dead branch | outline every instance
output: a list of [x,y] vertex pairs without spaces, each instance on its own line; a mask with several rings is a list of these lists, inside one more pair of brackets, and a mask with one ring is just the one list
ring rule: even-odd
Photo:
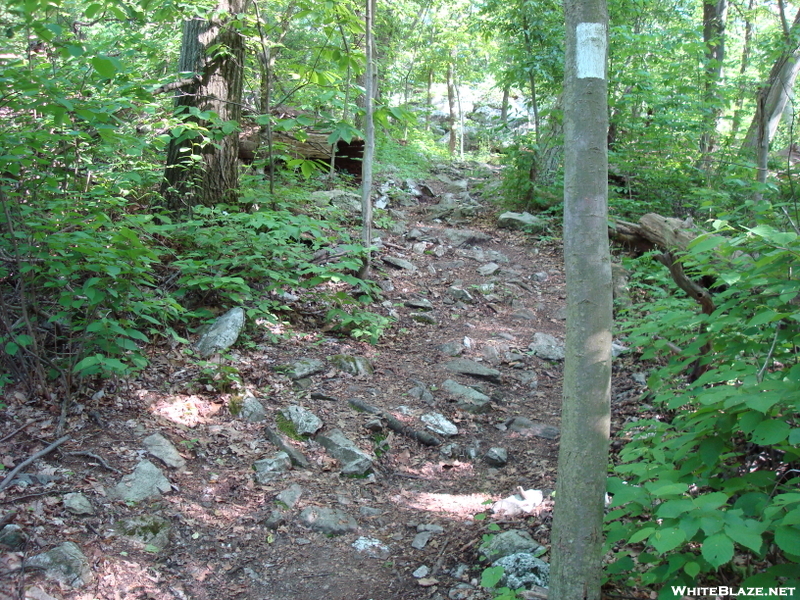
[[407,426],[397,419],[385,411],[383,411],[378,408],[353,398],[348,400],[349,404],[357,410],[377,415],[386,420],[389,428],[396,432],[411,438],[427,446],[437,446],[441,444],[440,440],[434,436],[426,432],[413,429]]
[[60,438],[42,450],[36,453],[15,467],[0,483],[0,491],[1,491],[10,485],[16,475],[34,461],[48,454],[60,445],[72,438],[68,435],[67,435]]
[[87,456],[96,460],[107,470],[117,473],[121,473],[121,471],[115,468],[110,466],[103,458],[91,452],[85,451],[68,452],[67,455],[74,456]]

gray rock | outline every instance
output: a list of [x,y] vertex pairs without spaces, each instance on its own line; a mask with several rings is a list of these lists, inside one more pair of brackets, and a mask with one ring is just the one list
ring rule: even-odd
[[260,484],[265,484],[269,483],[282,474],[291,469],[291,460],[287,452],[278,452],[273,457],[258,460],[253,463],[253,468],[255,472],[254,476],[256,481]]
[[37,569],[44,570],[46,578],[77,588],[87,585],[93,581],[93,575],[87,559],[78,546],[72,542],[65,542],[60,545],[46,552],[32,557],[24,561],[25,569]]
[[282,435],[275,430],[269,427],[265,428],[265,434],[268,440],[288,455],[292,464],[297,467],[304,469],[310,468],[310,463],[301,452],[290,443],[285,440]]
[[481,350],[481,354],[486,362],[493,365],[499,365],[502,361],[500,354],[496,347],[492,346],[484,346]]
[[167,466],[173,468],[181,468],[185,466],[186,462],[171,442],[161,434],[155,433],[143,439],[143,444],[148,453],[161,461]]
[[337,368],[342,371],[355,376],[369,376],[373,374],[374,368],[371,362],[366,357],[360,356],[352,356],[343,354],[340,354],[329,357],[330,362]]
[[437,347],[442,353],[448,356],[455,357],[461,355],[463,352],[463,346],[461,342],[453,341],[455,342],[449,342],[442,344]]
[[293,484],[288,488],[279,493],[276,497],[276,500],[284,504],[286,508],[291,509],[295,507],[303,493],[303,488],[297,484]]
[[430,569],[427,565],[422,565],[412,572],[412,576],[419,579],[426,577],[430,574]]
[[534,334],[533,342],[528,347],[534,355],[540,358],[547,360],[560,361],[565,359],[565,349],[563,344],[557,341],[555,337],[549,334],[538,332]]
[[510,259],[504,254],[500,252],[492,250],[486,250],[479,248],[472,248],[470,249],[460,249],[456,250],[456,254],[482,263],[489,261],[502,264],[506,264],[510,262]]
[[483,458],[486,463],[494,467],[502,467],[508,464],[508,454],[506,449],[499,447],[493,447],[487,451]]
[[263,421],[266,419],[266,411],[260,401],[255,397],[249,394],[246,394],[242,401],[238,416],[244,420],[251,423],[255,423]]
[[417,532],[429,531],[434,534],[440,534],[444,532],[444,528],[438,524],[432,523],[422,523],[416,526]]
[[510,316],[513,320],[527,320],[534,321],[538,318],[535,312],[529,309],[522,308],[514,311]]
[[419,381],[415,381],[416,385],[407,392],[408,395],[424,402],[430,405],[434,400],[433,395],[425,384]]
[[648,385],[647,384],[647,374],[640,372],[630,374],[632,378],[637,384],[644,386]]
[[488,411],[490,407],[490,398],[484,394],[474,389],[451,380],[446,380],[442,385],[443,389],[456,399],[458,408],[467,412],[476,413],[480,413]]
[[526,435],[531,435],[537,437],[541,437],[545,439],[556,439],[560,433],[558,428],[547,424],[534,422],[524,417],[517,416],[512,418],[505,422],[506,429]]
[[458,435],[458,428],[444,416],[438,413],[430,413],[420,416],[421,420],[426,423],[427,428],[442,435],[450,437]]
[[537,374],[532,370],[530,371],[524,371],[520,373],[516,376],[517,380],[524,385],[526,385],[532,390],[537,389],[539,383]]
[[466,359],[455,359],[444,364],[445,369],[452,372],[468,375],[478,378],[485,379],[496,383],[500,383],[501,372],[495,369],[487,367],[479,363]]
[[408,270],[413,272],[417,270],[417,267],[411,262],[401,258],[392,256],[383,256],[382,259],[386,263],[399,269]]
[[8,524],[1,528],[0,529],[0,547],[4,547],[10,550],[14,551],[22,549],[27,544],[28,536],[20,526],[15,524]]
[[617,342],[612,342],[611,349],[612,357],[615,358],[629,350],[629,348]]
[[503,568],[503,577],[500,582],[500,586],[505,586],[515,590],[520,588],[529,589],[533,586],[545,588],[549,586],[549,564],[527,552],[522,552],[510,555],[495,561],[492,566],[498,566]]
[[120,520],[113,525],[116,533],[138,548],[154,552],[159,552],[168,546],[171,527],[169,521],[156,515],[143,515]]
[[310,195],[310,199],[318,206],[326,206],[331,205],[344,210],[353,216],[361,214],[361,200],[360,195],[346,190],[340,190],[324,191],[315,191]]
[[521,552],[529,552],[534,553],[541,547],[527,531],[513,529],[496,534],[488,540],[482,543],[479,548],[481,553],[487,558],[489,562],[494,562],[504,557]]
[[457,286],[451,286],[448,290],[448,295],[455,300],[467,303],[473,303],[474,299],[470,293],[466,290]]
[[64,496],[64,505],[66,510],[71,513],[77,515],[91,515],[95,514],[95,510],[92,504],[84,494],[80,493],[69,493]]
[[410,313],[410,318],[415,321],[424,324],[436,325],[439,322],[432,315],[425,313],[420,313],[416,312],[414,313]]
[[432,304],[429,300],[425,299],[410,299],[404,303],[404,306],[418,310],[426,311],[431,310],[434,308]]
[[525,229],[534,233],[539,233],[545,231],[547,227],[547,222],[527,212],[519,213],[509,211],[500,215],[497,221],[498,228]]
[[489,276],[497,273],[500,268],[498,264],[494,262],[490,262],[481,266],[477,270],[479,274],[485,276]]
[[549,278],[549,276],[547,272],[538,272],[533,275],[534,282],[535,281],[541,283],[546,282]]
[[325,365],[323,361],[309,358],[302,358],[284,367],[289,377],[294,380],[302,379],[321,372],[325,370]]
[[566,320],[567,316],[567,311],[566,306],[561,306],[563,307],[560,307],[554,312],[553,317],[558,320]]
[[433,536],[433,532],[429,531],[423,531],[416,534],[411,544],[413,548],[420,550],[424,548]]
[[325,507],[311,506],[304,509],[299,516],[300,523],[310,529],[324,534],[333,536],[346,534],[357,530],[358,526],[357,522],[351,516],[339,509]]
[[360,537],[351,545],[359,553],[364,554],[371,558],[386,560],[390,555],[390,548],[381,541],[374,538],[366,537]]
[[455,247],[463,246],[467,244],[478,244],[489,241],[491,240],[491,236],[480,231],[463,229],[445,229],[441,232],[447,240]]
[[172,489],[169,481],[163,474],[161,470],[148,460],[143,460],[135,467],[134,472],[124,476],[120,482],[109,492],[109,496],[114,499],[119,499],[125,502],[139,502],[152,498],[157,499]]
[[287,419],[291,421],[297,434],[301,436],[308,435],[314,435],[322,428],[323,424],[322,420],[318,418],[315,414],[304,408],[296,405],[292,405],[281,410],[281,414]]
[[316,439],[331,455],[342,463],[342,474],[359,476],[364,475],[373,469],[372,461],[371,457],[358,448],[353,442],[346,437],[342,431],[335,429],[324,435],[320,435]]
[[217,352],[227,349],[235,343],[244,325],[245,319],[245,313],[242,308],[237,307],[230,310],[215,321],[209,329],[198,341],[195,345],[195,350],[201,358],[206,358]]
[[418,242],[413,244],[412,245],[411,250],[416,254],[423,255],[427,249],[429,242]]

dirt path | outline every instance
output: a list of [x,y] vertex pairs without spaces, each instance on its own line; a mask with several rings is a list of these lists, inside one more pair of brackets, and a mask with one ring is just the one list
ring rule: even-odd
[[[489,240],[455,247],[443,232],[449,225],[425,221],[425,205],[404,209],[409,220],[404,234],[388,235],[378,263],[387,289],[381,310],[397,314],[399,323],[375,346],[321,332],[308,325],[307,333],[276,343],[265,336],[232,353],[245,386],[260,400],[267,413],[266,422],[247,423],[226,409],[232,395],[215,390],[225,370],[210,370],[206,387],[196,385],[204,375],[176,349],[160,353],[147,373],[128,388],[109,388],[84,401],[70,421],[74,439],[27,471],[52,477],[23,488],[12,485],[2,493],[0,515],[17,508],[16,522],[28,537],[26,546],[4,551],[0,598],[19,598],[20,591],[34,585],[55,598],[327,600],[382,600],[489,597],[474,584],[480,576],[477,550],[488,521],[476,522],[472,516],[488,509],[484,501],[504,498],[522,489],[551,490],[554,486],[558,440],[509,430],[503,424],[516,415],[558,428],[561,397],[561,362],[538,359],[527,350],[535,332],[546,332],[563,341],[564,275],[559,247],[535,244],[517,232],[495,229],[486,217],[455,226],[484,232]],[[274,426],[279,411],[292,404],[304,406],[325,422],[324,432],[337,428],[368,454],[380,447],[373,474],[365,478],[343,478],[339,465],[315,440],[291,442],[310,461],[309,469],[294,468],[261,485],[253,479],[252,463],[278,451],[265,437],[265,423]],[[164,471],[173,487],[162,499],[127,505],[111,499],[109,492],[145,455],[142,438],[157,432],[169,439],[187,460],[184,467]],[[86,556],[93,575],[90,583],[77,589],[55,583],[29,570],[23,575],[12,568],[18,561],[67,541],[75,542]],[[458,428],[458,434],[431,448],[385,427],[376,433],[366,428],[376,415],[356,412],[348,401],[352,398],[371,404],[417,430],[426,430],[421,415],[438,412]],[[167,548],[158,553],[125,541],[114,527],[122,518],[144,514],[162,516],[171,526]],[[339,508],[356,521],[357,529],[335,537],[311,531],[300,522],[299,513],[311,506]],[[38,415],[46,420],[0,444],[0,456],[17,461],[35,447],[33,440],[52,431],[56,415]],[[459,408],[446,387],[447,379],[477,389],[492,399],[485,412],[475,414]],[[40,411],[19,394],[8,399],[0,439]],[[528,530],[539,543],[548,544],[550,515],[547,509],[535,517],[501,519],[500,527]],[[375,367],[373,375],[353,376],[332,367],[329,357],[339,354],[367,357]],[[303,358],[320,359],[325,370],[299,383],[275,368]],[[481,379],[447,370],[455,355],[500,371],[500,378]],[[64,510],[63,495],[80,491],[93,503],[94,514],[79,516]],[[495,467],[483,458],[491,448],[507,450],[507,465]],[[361,537],[376,540],[387,549],[356,550],[352,545]],[[381,260],[385,255],[409,260],[416,269],[398,269]],[[423,247],[407,233],[416,227],[430,242]],[[420,549],[414,539],[421,530],[430,530],[430,540]],[[108,469],[92,456],[68,454],[84,450],[107,460]],[[434,323],[418,322],[412,313],[425,313]],[[300,490],[299,498],[291,494],[275,498],[288,489]]]

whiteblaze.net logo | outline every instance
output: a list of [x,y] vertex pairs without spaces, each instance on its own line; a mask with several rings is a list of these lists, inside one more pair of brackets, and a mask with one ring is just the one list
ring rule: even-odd
[[712,597],[758,597],[795,596],[796,587],[730,587],[726,586],[710,587],[702,587],[672,586],[672,591],[676,596],[683,597],[711,596]]

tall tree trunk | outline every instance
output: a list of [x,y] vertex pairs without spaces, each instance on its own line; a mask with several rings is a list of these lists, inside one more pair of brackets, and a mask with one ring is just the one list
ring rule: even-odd
[[766,132],[767,145],[773,139],[785,108],[791,96],[796,78],[800,72],[800,49],[795,39],[800,25],[800,12],[799,10],[785,37],[785,49],[773,66],[766,82],[758,91],[757,110],[742,146],[742,150],[751,152],[758,148],[763,148],[763,141],[759,131],[762,126]]
[[[373,109],[374,111],[374,61],[375,57],[373,31],[375,0],[366,0],[365,25],[366,38],[365,47],[366,58],[365,119],[365,144],[362,167],[362,242],[365,247],[371,246],[372,209],[371,193],[373,174],[373,165],[375,142]],[[368,253],[360,273],[361,277],[367,277],[370,269],[370,258]]]
[[750,64],[750,60],[751,46],[753,34],[753,24],[750,15],[753,9],[754,0],[749,0],[745,29],[739,73],[739,78],[738,91],[728,144],[730,145],[735,140],[741,125],[744,102],[747,89],[745,81],[745,77]]
[[503,88],[503,95],[502,99],[500,120],[503,125],[506,125],[508,121],[508,116],[510,93],[510,84],[506,84]]
[[[218,16],[211,20],[194,19],[184,22],[179,69],[181,73],[194,73],[193,81],[179,90],[176,99],[176,113],[208,130],[210,139],[186,136],[187,129],[172,138],[168,147],[164,181],[161,190],[169,209],[178,211],[198,204],[209,206],[222,202],[235,202],[238,183],[238,122],[241,116],[241,105],[244,47],[243,38],[229,23],[230,16],[243,11],[245,0],[221,0],[213,13]],[[213,122],[190,115],[190,108],[196,108],[201,112],[214,112],[217,118]],[[212,56],[207,52],[210,47],[216,48]],[[231,131],[230,122],[234,122],[237,126]]]
[[452,56],[448,62],[446,79],[449,114],[448,127],[449,125],[449,141],[448,146],[450,155],[454,155],[457,142],[457,119],[455,106],[456,102],[455,94],[454,73],[454,61]]
[[608,112],[607,63],[608,14],[605,0],[565,0],[566,32],[564,125],[565,139],[564,209],[564,250],[567,287],[567,328],[562,413],[562,430],[559,453],[556,495],[551,542],[552,558],[549,597],[559,600],[599,600],[601,582],[604,502],[606,486],[610,416],[611,339],[612,311],[610,254],[607,233]]
[[431,113],[433,109],[432,91],[433,83],[433,77],[434,73],[432,68],[429,68],[427,75],[426,102],[426,112],[425,119],[426,131],[430,131],[431,123]]
[[700,142],[701,164],[708,170],[710,157],[716,143],[717,124],[721,111],[718,85],[722,77],[725,52],[725,29],[727,6],[727,0],[703,0],[703,35],[705,47],[705,90],[706,116],[703,133]]

